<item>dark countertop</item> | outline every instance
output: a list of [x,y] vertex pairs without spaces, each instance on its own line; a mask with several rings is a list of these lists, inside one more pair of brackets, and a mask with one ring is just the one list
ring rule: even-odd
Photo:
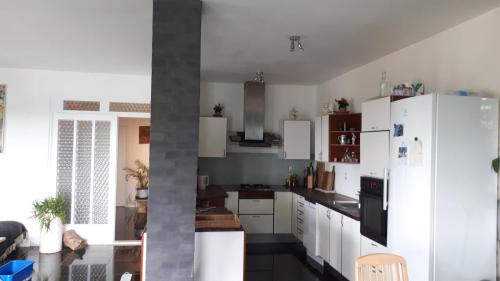
[[220,186],[209,186],[204,190],[197,190],[197,200],[208,200],[216,198],[224,198],[228,197],[226,190],[224,189]]
[[[324,193],[319,191],[306,189],[302,187],[289,188],[284,186],[275,185],[271,185],[270,190],[277,192],[292,192],[304,197],[308,201],[312,203],[317,203],[338,212],[351,218],[358,221],[360,220],[360,210],[355,208],[343,208],[339,206],[334,204],[334,201],[357,201],[359,200],[337,193]],[[208,188],[217,188],[218,190],[222,190],[226,192],[235,192],[240,191],[240,185],[215,185]]]

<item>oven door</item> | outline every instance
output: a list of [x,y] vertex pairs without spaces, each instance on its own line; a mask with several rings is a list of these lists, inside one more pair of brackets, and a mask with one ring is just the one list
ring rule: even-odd
[[383,200],[382,196],[378,195],[374,195],[366,192],[362,190],[360,194],[361,212],[361,234],[366,237],[371,239],[385,246],[386,246],[387,242],[387,211],[383,211]]

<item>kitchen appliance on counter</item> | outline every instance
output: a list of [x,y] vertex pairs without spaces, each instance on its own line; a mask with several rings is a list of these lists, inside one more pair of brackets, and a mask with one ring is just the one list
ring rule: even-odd
[[385,246],[387,245],[387,206],[388,184],[387,177],[382,179],[367,177],[361,177],[361,189],[359,197],[361,205],[360,231],[362,235]]
[[198,184],[197,185],[199,190],[205,190],[206,188],[209,184],[209,176],[207,175],[199,175],[197,180]]
[[477,97],[466,97],[450,95],[430,94],[400,100],[392,103],[391,107],[390,180],[387,244],[389,252],[403,256],[408,262],[409,280],[429,280],[433,281],[450,280],[458,281],[481,280],[496,280],[497,174],[491,170],[491,160],[498,156],[498,99]]

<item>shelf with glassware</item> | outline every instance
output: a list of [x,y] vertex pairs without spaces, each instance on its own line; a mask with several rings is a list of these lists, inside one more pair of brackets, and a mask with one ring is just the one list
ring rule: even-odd
[[360,160],[360,145],[361,121],[361,113],[355,113],[351,114],[335,114],[329,115],[329,160],[334,163],[359,164]]

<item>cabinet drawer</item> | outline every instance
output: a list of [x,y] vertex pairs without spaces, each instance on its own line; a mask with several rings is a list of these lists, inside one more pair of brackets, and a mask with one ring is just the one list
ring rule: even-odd
[[273,215],[240,215],[240,220],[243,227],[246,232],[250,234],[255,233],[273,233]]
[[303,230],[301,229],[297,229],[297,238],[301,241],[303,241]]
[[304,223],[303,219],[297,218],[297,229],[299,229],[303,230],[304,228]]
[[271,199],[243,199],[239,200],[239,214],[268,214],[272,215],[274,211],[273,200]]
[[361,237],[361,255],[365,255],[377,253],[387,253],[387,248],[384,246],[366,237],[362,236]]
[[299,210],[298,208],[297,213],[297,218],[298,218],[303,220],[304,218],[304,212],[303,210]]

